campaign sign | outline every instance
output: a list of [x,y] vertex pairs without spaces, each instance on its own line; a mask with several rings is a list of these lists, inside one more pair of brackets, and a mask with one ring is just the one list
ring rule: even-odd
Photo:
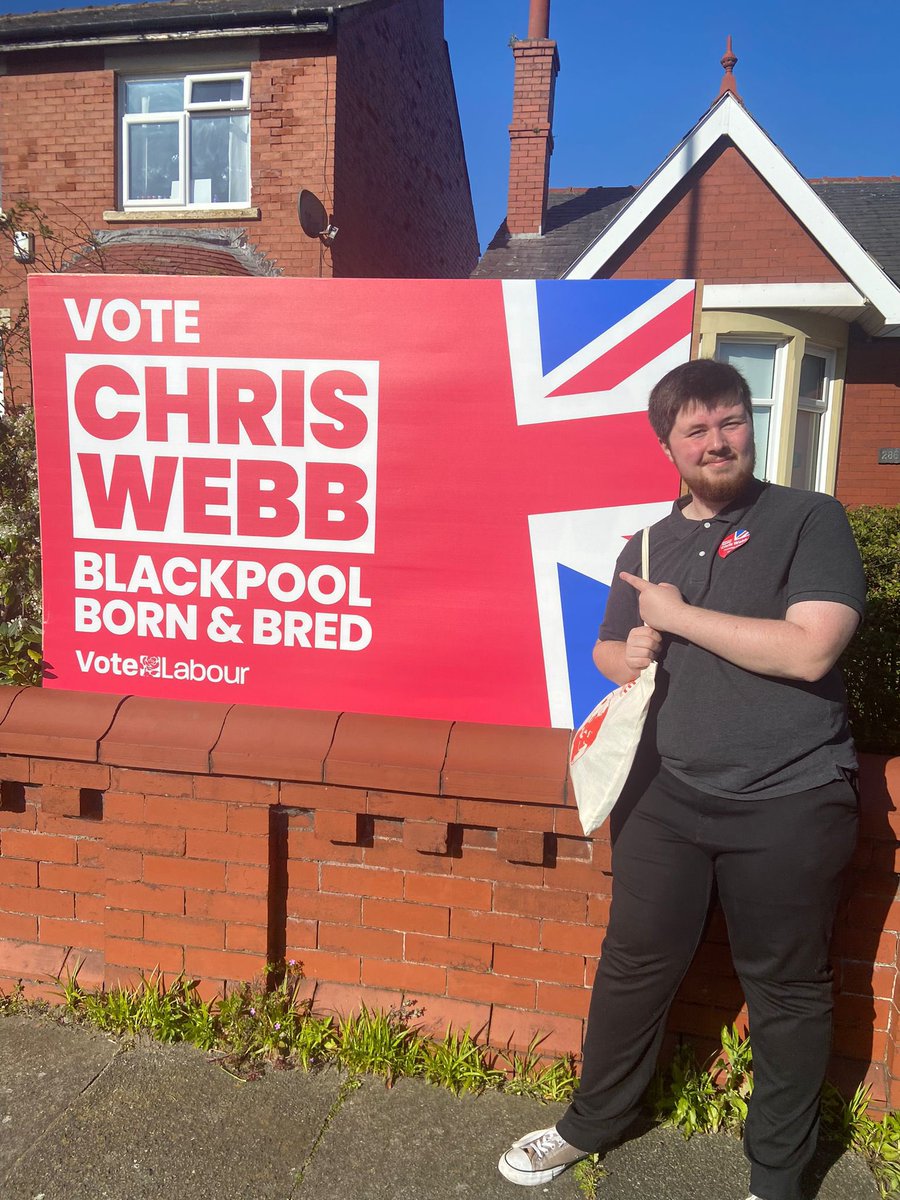
[[689,356],[695,285],[682,281],[448,281],[272,279],[33,275],[30,294],[43,553],[46,686],[90,691],[538,726],[578,723],[610,686],[592,668],[591,650],[622,541],[667,511],[679,482],[647,425],[647,394],[660,375]]

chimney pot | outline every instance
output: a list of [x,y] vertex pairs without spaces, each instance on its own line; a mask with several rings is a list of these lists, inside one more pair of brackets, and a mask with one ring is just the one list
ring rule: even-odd
[[546,40],[549,36],[549,20],[550,0],[531,0],[528,34],[529,40]]

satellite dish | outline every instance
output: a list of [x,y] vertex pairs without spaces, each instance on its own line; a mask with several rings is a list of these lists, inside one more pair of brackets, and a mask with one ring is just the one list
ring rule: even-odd
[[328,216],[325,208],[320,199],[312,192],[307,189],[302,189],[299,194],[298,201],[298,214],[301,227],[304,233],[311,238],[320,238],[330,227]]

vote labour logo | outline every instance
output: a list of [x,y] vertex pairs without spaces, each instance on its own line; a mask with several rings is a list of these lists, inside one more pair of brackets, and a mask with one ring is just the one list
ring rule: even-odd
[[159,677],[161,673],[162,660],[159,656],[141,655],[139,659],[140,673],[141,676]]

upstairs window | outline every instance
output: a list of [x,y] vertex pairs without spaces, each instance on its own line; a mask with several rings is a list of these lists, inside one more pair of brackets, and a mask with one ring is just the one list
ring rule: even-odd
[[121,146],[123,207],[130,209],[171,207],[186,208],[244,207],[250,202],[249,139],[249,72],[214,73],[139,77],[121,80],[122,141]]

